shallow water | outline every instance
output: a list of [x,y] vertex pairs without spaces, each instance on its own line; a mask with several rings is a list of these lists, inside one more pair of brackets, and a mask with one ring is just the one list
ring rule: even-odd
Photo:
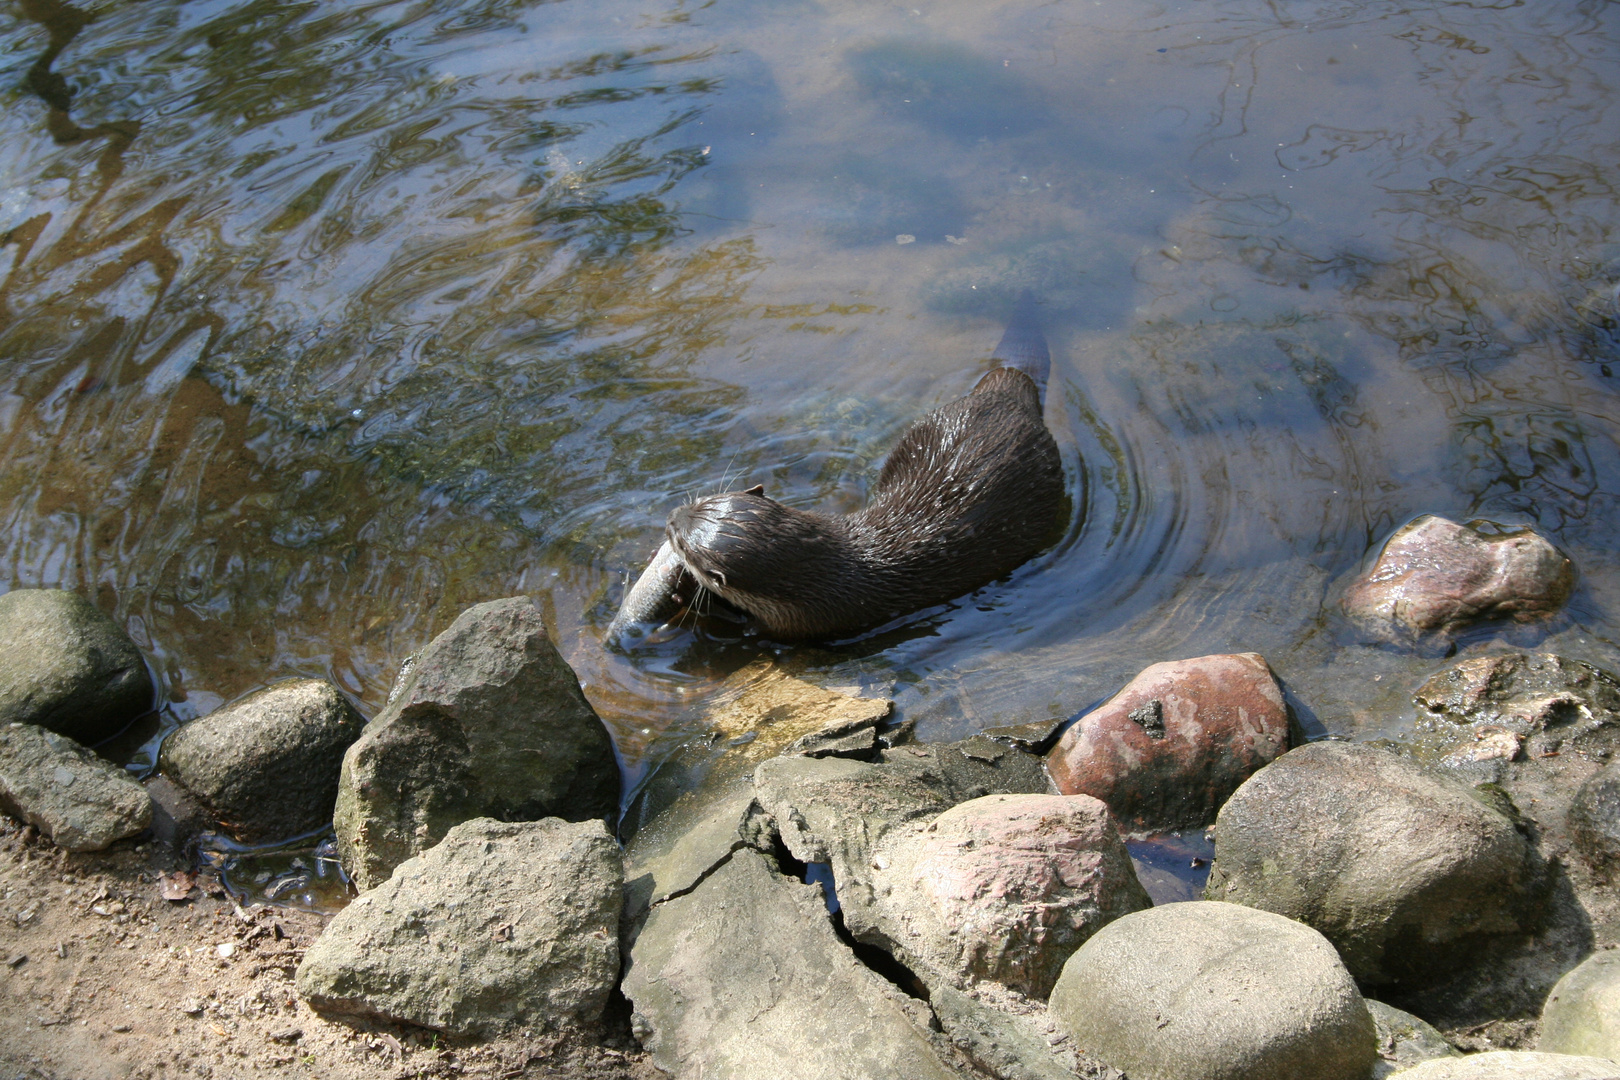
[[[281,676],[328,676],[375,712],[401,660],[474,601],[531,592],[615,737],[633,782],[683,738],[717,680],[765,650],[827,685],[892,694],[926,739],[1076,711],[1153,661],[1231,650],[1260,650],[1288,684],[1312,732],[1397,737],[1411,719],[1410,691],[1440,661],[1359,643],[1333,616],[1336,591],[1390,530],[1421,511],[1536,525],[1572,554],[1582,575],[1568,614],[1546,629],[1478,635],[1464,649],[1536,645],[1619,668],[1620,246],[1616,239],[1618,9],[1612,3],[1079,2],[903,5],[800,2],[392,3],[19,0],[0,29],[0,583],[81,589],[127,623],[159,673],[172,724]],[[628,659],[598,644],[625,584],[656,547],[664,515],[690,494],[758,482],[795,505],[853,510],[905,424],[970,388],[1018,288],[1037,292],[1055,357],[1047,417],[1065,453],[1077,514],[1062,543],[1006,580],[892,632],[831,649],[687,635]]]

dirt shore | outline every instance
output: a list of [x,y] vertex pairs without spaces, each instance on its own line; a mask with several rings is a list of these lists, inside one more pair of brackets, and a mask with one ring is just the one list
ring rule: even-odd
[[259,1075],[326,1080],[400,1080],[410,1077],[568,1078],[572,1080],[653,1080],[661,1076],[628,1036],[627,1017],[620,1017],[601,1045],[583,1045],[540,1032],[520,1032],[478,1043],[399,1025],[354,1026],[326,1021],[297,999],[292,977],[305,947],[319,935],[329,916],[284,908],[240,905],[205,878],[180,902],[163,899],[159,876],[174,868],[172,852],[158,844],[121,844],[104,853],[74,855],[61,851],[12,819],[0,818],[0,1080],[141,1080],[178,1077],[218,1080]]

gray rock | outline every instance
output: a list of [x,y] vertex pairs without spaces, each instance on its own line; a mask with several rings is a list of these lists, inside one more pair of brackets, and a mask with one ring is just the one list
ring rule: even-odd
[[867,915],[884,944],[932,986],[993,981],[1035,998],[1046,998],[1071,953],[1108,921],[1152,905],[1104,804],[1088,795],[989,795],[953,806],[928,823],[924,831],[894,830],[879,844],[871,859],[872,910]]
[[1613,1080],[1620,1075],[1620,1065],[1611,1060],[1534,1052],[1495,1051],[1456,1058],[1433,1059],[1394,1074],[1390,1080]]
[[774,818],[782,841],[796,860],[831,864],[847,929],[859,940],[885,948],[896,947],[879,908],[872,859],[883,839],[897,829],[925,830],[928,822],[954,805],[991,794],[1049,793],[1049,785],[1036,756],[980,737],[959,744],[907,745],[883,751],[878,761],[869,763],[842,758],[780,757],[759,763],[753,785],[762,808]]
[[187,791],[160,774],[154,774],[141,783],[151,800],[153,813],[151,828],[155,840],[178,851],[188,851],[199,835],[216,827],[214,819]]
[[512,1025],[591,1030],[598,1022],[620,971],[619,930],[623,874],[619,848],[600,821],[570,823],[555,819],[514,823],[478,819],[455,825],[439,845],[401,864],[391,878],[341,910],[307,952],[295,978],[298,992],[313,1008],[331,1015],[381,1019],[465,1034],[484,1034]]
[[1572,840],[1583,857],[1594,866],[1609,872],[1620,865],[1620,762],[1613,762],[1589,778],[1579,789],[1569,812],[1569,829]]
[[1144,1080],[1367,1080],[1377,1058],[1374,1023],[1357,988],[1329,942],[1310,928],[1282,917],[1235,905],[1196,901],[1155,908],[1125,916],[1094,934],[1070,959],[1051,997],[1052,1013],[1074,1038],[1077,1050]]
[[124,630],[82,596],[61,590],[16,590],[0,595],[0,638],[7,646],[0,658],[0,723],[36,724],[85,744],[95,744],[113,736],[153,706],[154,688],[143,658]]
[[1164,831],[1202,827],[1210,823],[1221,804],[1250,774],[1288,750],[1289,720],[1281,689],[1264,658],[1254,653],[1213,655],[1149,666],[1104,704],[1086,714],[1064,732],[1047,756],[1047,767],[1060,793],[1090,795],[1105,802],[1126,831]]
[[1434,1058],[1460,1056],[1460,1052],[1448,1042],[1438,1030],[1418,1017],[1379,1001],[1369,999],[1366,1003],[1375,1024],[1380,1061],[1375,1067],[1371,1080],[1382,1080],[1401,1070]]
[[61,848],[76,852],[102,850],[117,840],[144,831],[153,819],[152,803],[142,786],[125,771],[69,738],[37,726],[10,722],[0,728],[0,809],[35,826]]
[[162,770],[199,800],[239,842],[261,843],[308,833],[331,822],[343,752],[360,735],[365,723],[341,691],[325,680],[288,680],[244,697],[180,728],[164,742],[159,760]]
[[650,907],[687,892],[735,852],[747,846],[769,854],[777,841],[774,823],[759,806],[751,787],[741,785],[712,799],[678,803],[663,814],[654,826],[637,833],[626,855],[626,918],[636,924]]
[[1432,634],[1449,634],[1486,619],[1508,619],[1524,622],[1547,618],[1563,606],[1573,589],[1575,574],[1572,562],[1550,543],[1529,529],[1507,531],[1496,525],[1487,532],[1434,515],[1422,515],[1395,532],[1386,543],[1373,568],[1345,591],[1342,604],[1349,617],[1378,637],[1397,639]]
[[1029,1017],[1015,1015],[982,1003],[945,984],[932,991],[929,1002],[946,1035],[979,1070],[999,1080],[1125,1080],[1120,1072],[1095,1061],[1080,1059],[1066,1047],[1054,1047],[1042,1031]]
[[1620,951],[1604,950],[1594,954],[1563,976],[1554,987],[1543,1008],[1541,1031],[1537,1047],[1540,1051],[1571,1055],[1585,1055],[1620,1060]]
[[457,822],[480,816],[529,821],[551,815],[579,821],[616,814],[621,784],[610,738],[580,690],[578,681],[547,637],[537,608],[528,598],[516,597],[473,606],[421,651],[388,704],[344,755],[334,820],[341,857],[361,889],[374,887],[405,859],[434,845]]
[[1396,753],[1370,746],[1323,741],[1295,749],[1252,776],[1221,809],[1216,826],[1216,859],[1204,895],[1296,918],[1322,932],[1338,949],[1350,971],[1365,984],[1420,983],[1464,961],[1483,938],[1530,930],[1545,880],[1539,861],[1504,809],[1513,812],[1504,795],[1477,791],[1449,778],[1432,775]]
[[961,1074],[947,1061],[952,1051],[929,1034],[929,1009],[862,965],[834,932],[819,890],[783,876],[768,856],[746,846],[735,851],[688,892],[653,907],[632,949],[622,989],[635,1007],[631,1026],[659,1068],[676,1076],[726,1080],[865,1080],[876,1077],[904,1077],[908,1080],[959,1080]]

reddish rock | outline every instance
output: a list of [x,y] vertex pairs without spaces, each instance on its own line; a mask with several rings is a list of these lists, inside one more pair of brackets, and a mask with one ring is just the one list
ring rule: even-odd
[[1562,607],[1572,592],[1575,574],[1572,562],[1546,540],[1528,529],[1490,533],[1434,515],[1423,515],[1400,529],[1387,541],[1373,569],[1346,591],[1342,603],[1347,615],[1369,630],[1384,635],[1451,633],[1481,620],[1504,619],[1527,622],[1549,617]]
[[1211,822],[1222,803],[1251,774],[1288,749],[1288,714],[1281,690],[1264,658],[1254,653],[1214,655],[1150,666],[1104,705],[1084,716],[1066,731],[1046,759],[1049,774],[1063,794],[1088,794],[1104,801],[1125,829],[1152,831],[1203,826]]
[[1044,999],[1070,955],[1107,922],[1151,905],[1105,805],[1093,797],[1023,794],[986,796],[957,805],[941,815],[923,832],[900,832],[874,856],[872,882],[879,899],[879,923],[891,946],[931,985],[938,979],[964,986],[979,980],[991,980]]

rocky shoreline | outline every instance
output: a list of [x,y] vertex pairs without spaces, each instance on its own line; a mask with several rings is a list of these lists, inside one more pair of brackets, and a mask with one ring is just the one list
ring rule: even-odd
[[[634,835],[619,836],[620,774],[610,739],[525,597],[475,605],[404,665],[386,706],[366,723],[338,689],[314,679],[279,683],[191,722],[165,740],[157,773],[143,782],[88,750],[150,707],[153,687],[133,643],[90,603],[65,592],[22,590],[0,596],[0,627],[14,647],[0,667],[0,808],[9,814],[8,993],[22,1003],[70,949],[41,936],[51,902],[117,927],[179,927],[214,904],[234,937],[213,944],[212,963],[232,969],[251,954],[263,1006],[254,1053],[175,1060],[197,1076],[230,1075],[233,1062],[295,1075],[631,1076],[1219,1080],[1620,1076],[1620,908],[1612,882],[1620,858],[1620,679],[1591,665],[1546,653],[1502,652],[1444,662],[1413,693],[1423,728],[1399,744],[1305,741],[1284,690],[1262,656],[1246,652],[1155,664],[1083,716],[987,731],[953,744],[918,744],[887,702],[819,689],[763,664],[737,673],[708,718],[715,735],[669,766],[683,779],[639,794]],[[1341,594],[1346,620],[1394,648],[1426,648],[1483,623],[1548,619],[1570,596],[1575,568],[1540,536],[1423,517],[1395,533],[1373,566]],[[198,830],[212,827],[247,845],[326,826],[359,896],[330,920],[237,901],[188,862]],[[1135,871],[1126,840],[1207,826],[1216,852],[1201,901],[1155,904]],[[18,1069],[54,1077],[47,1032],[76,1015],[65,1006],[52,1026],[24,1027]],[[343,1063],[313,1048],[357,1040],[380,1060]],[[214,1007],[184,997],[172,1008],[195,1020]]]

